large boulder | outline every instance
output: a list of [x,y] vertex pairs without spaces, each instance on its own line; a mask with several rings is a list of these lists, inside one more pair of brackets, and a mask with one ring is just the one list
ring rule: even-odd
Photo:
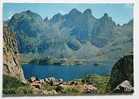
[[36,76],[35,78],[34,76],[30,78],[30,81],[33,82],[36,80]]
[[132,86],[128,80],[126,80],[124,81],[115,88],[112,92],[113,93],[128,93],[126,94],[130,93],[134,93],[132,92],[134,91]]
[[134,86],[133,77],[133,55],[127,55],[129,56],[125,56],[122,58],[117,62],[116,63],[113,67],[111,73],[111,75],[109,83],[110,89],[113,90],[120,84],[124,81],[127,80],[131,83],[132,86]]
[[84,92],[87,93],[96,93],[97,92],[97,88],[96,87],[92,85],[88,85],[84,84]]

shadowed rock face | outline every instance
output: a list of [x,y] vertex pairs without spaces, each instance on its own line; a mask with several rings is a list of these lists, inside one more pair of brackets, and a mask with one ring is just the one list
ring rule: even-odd
[[125,56],[118,61],[113,67],[111,73],[110,82],[109,83],[112,91],[114,88],[115,88],[121,83],[126,80],[127,80],[132,84],[130,85],[134,86],[133,83],[134,83],[133,80],[133,55],[127,55],[129,56]]
[[15,33],[13,33],[9,30],[8,26],[4,24],[3,31],[4,46],[3,47],[3,66],[4,64],[3,69],[3,74],[6,75],[14,77],[20,80],[24,81],[23,71],[22,70],[20,66],[20,57],[18,53],[17,45],[15,37]]

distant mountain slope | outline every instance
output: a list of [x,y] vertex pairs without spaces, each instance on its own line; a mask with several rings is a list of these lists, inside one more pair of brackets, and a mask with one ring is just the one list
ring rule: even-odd
[[94,27],[92,31],[92,36],[91,34],[92,39],[91,40],[93,44],[99,47],[103,47],[110,41],[113,36],[114,29],[116,28],[116,24],[115,23],[112,19],[113,18],[109,17],[107,13],[105,13],[104,16],[97,20],[97,22],[96,22]]
[[102,61],[107,60],[110,58],[112,60],[117,59],[122,56],[125,55],[129,54],[133,52],[133,20],[130,21],[130,22],[120,26],[120,25],[115,24],[115,23],[110,16],[106,13],[99,19],[95,18],[92,14],[91,10],[90,9],[86,9],[83,13],[77,10],[77,9],[73,9],[67,14],[63,15],[59,13],[55,15],[50,19],[47,18],[47,17],[43,20],[39,14],[30,11],[26,11],[19,13],[15,14],[9,21],[8,24],[10,28],[11,28],[13,32],[16,32],[16,36],[20,53],[38,53],[54,57],[62,57],[67,58],[71,57],[78,58],[84,58],[92,60]]
[[99,55],[96,60],[102,61],[106,60],[104,61],[111,61],[115,62],[123,56],[129,55],[133,55],[133,20],[130,21],[126,24],[122,25],[124,26],[116,27],[114,32],[113,33],[114,35],[110,42],[105,46],[106,47],[101,48],[101,50],[99,54]]

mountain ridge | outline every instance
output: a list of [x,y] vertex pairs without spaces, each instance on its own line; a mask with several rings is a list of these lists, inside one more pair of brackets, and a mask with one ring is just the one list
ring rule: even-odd
[[[133,48],[132,48],[133,24],[133,19],[129,22],[125,24],[121,25],[116,24],[110,16],[106,13],[100,18],[96,18],[92,15],[92,11],[89,9],[84,10],[84,12],[81,12],[76,9],[72,9],[68,14],[63,15],[59,13],[55,15],[50,19],[46,18],[42,20],[41,16],[36,13],[32,12],[28,10],[14,15],[10,20],[8,24],[10,28],[12,28],[13,32],[16,32],[17,36],[18,45],[20,53],[43,53],[49,56],[54,55],[53,57],[57,56],[58,57],[64,56],[65,58],[74,57],[78,58],[81,56],[77,54],[76,54],[83,46],[84,45],[89,43],[91,44],[88,45],[96,47],[99,51],[95,51],[96,49],[93,50],[90,46],[84,49],[88,49],[93,56],[91,56],[93,59],[97,55],[103,52],[104,54],[106,51],[106,49],[114,49],[117,47],[115,46],[120,46],[120,48],[125,45],[123,45],[109,46],[110,43],[119,42],[124,38],[125,38],[125,43],[127,42],[126,48],[121,50],[127,52],[130,48],[131,52]],[[129,44],[126,40],[130,38],[131,36],[131,44]],[[68,55],[63,55],[66,51],[66,49],[70,49],[70,51],[67,51]],[[90,55],[90,54],[85,54],[86,52],[85,52],[81,54],[90,57]],[[117,53],[116,51],[113,56],[113,54],[112,53],[112,57],[116,55]],[[61,49],[64,53],[62,54]],[[120,56],[118,57],[123,56],[118,54],[118,55]]]

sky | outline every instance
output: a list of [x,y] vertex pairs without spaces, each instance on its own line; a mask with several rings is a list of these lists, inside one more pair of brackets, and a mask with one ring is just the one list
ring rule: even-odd
[[133,4],[123,3],[125,4],[64,4],[56,3],[58,4],[42,3],[4,3],[3,6],[3,20],[6,20],[11,18],[15,13],[19,13],[23,11],[30,10],[34,12],[39,14],[44,20],[45,17],[52,18],[55,14],[59,13],[63,14],[63,15],[68,13],[74,8],[75,8],[82,12],[88,8],[92,10],[92,15],[96,17],[96,18],[100,18],[105,14],[103,13],[108,13],[109,17],[110,15],[114,21],[118,24],[124,24],[128,22],[129,20],[133,19]]

